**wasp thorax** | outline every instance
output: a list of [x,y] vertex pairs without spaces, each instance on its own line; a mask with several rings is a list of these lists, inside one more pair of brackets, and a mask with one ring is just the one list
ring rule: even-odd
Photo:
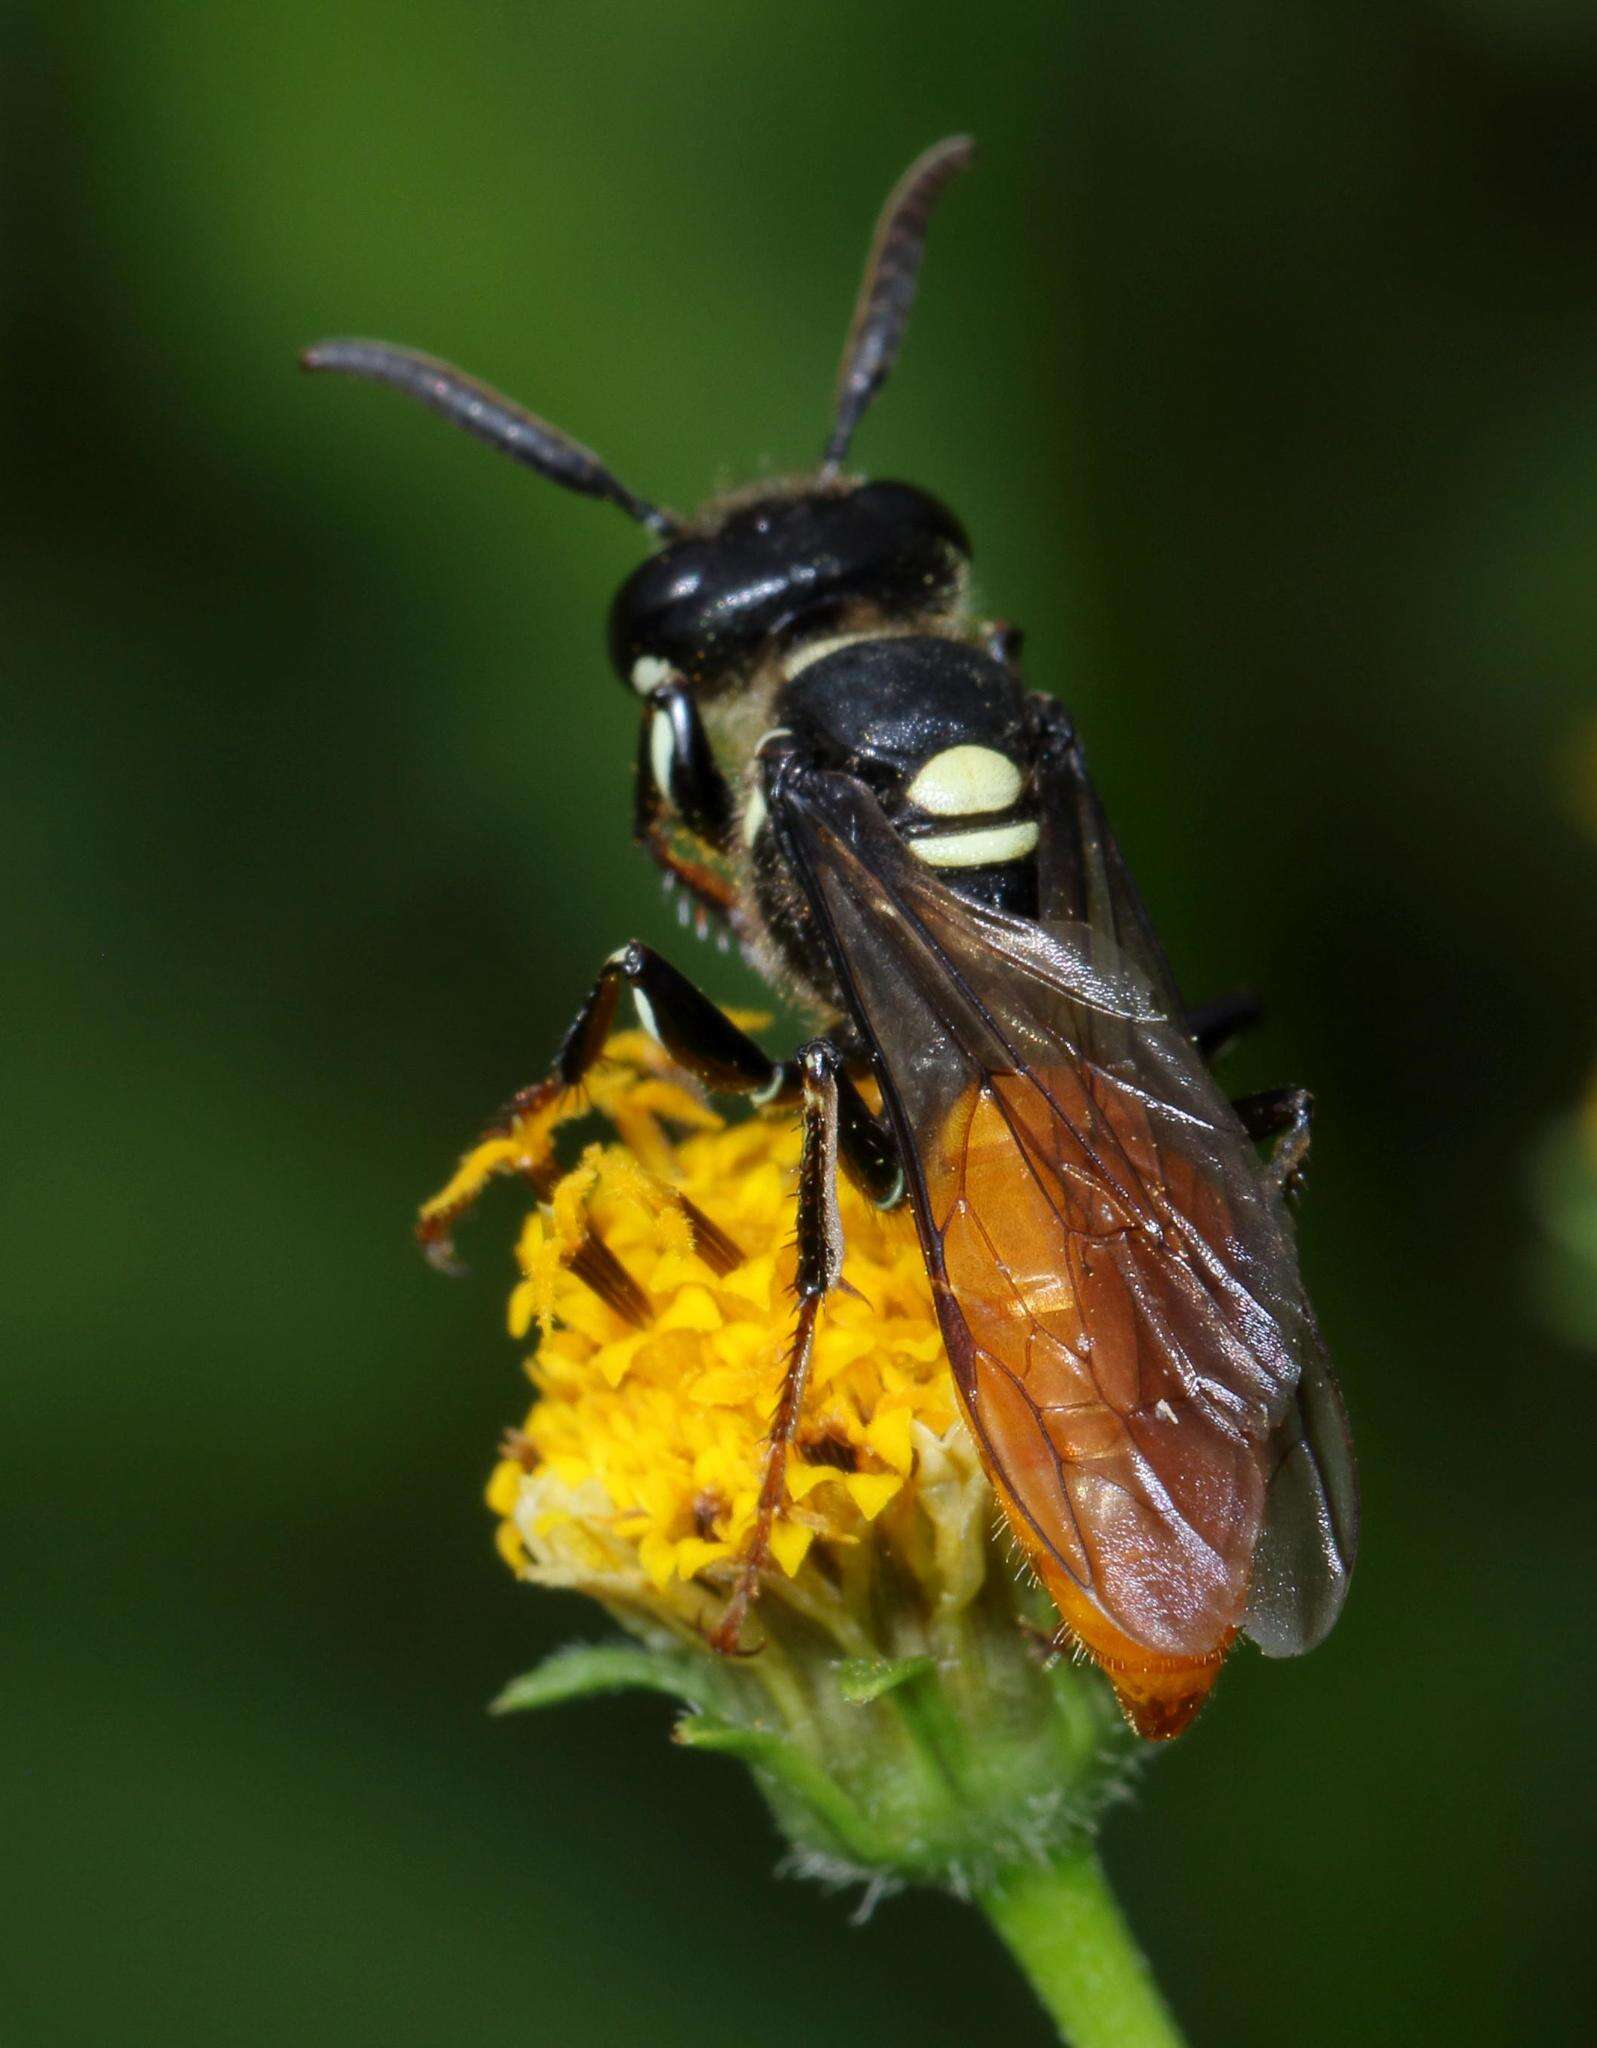
[[934,817],[954,817],[1006,809],[1020,797],[1026,748],[1024,691],[1015,672],[976,647],[937,633],[849,636],[818,654],[792,663],[776,704],[780,720],[818,759],[858,774],[882,795]]
[[936,498],[908,484],[882,482],[743,497],[718,514],[713,509],[702,530],[670,543],[627,578],[612,605],[609,630],[611,658],[624,681],[645,696],[673,673],[712,687],[749,668],[776,638],[823,631],[828,621],[860,608],[886,622],[930,620],[951,608],[961,592],[970,545],[959,521]]
[[980,648],[940,634],[850,635],[791,663],[775,706],[781,722],[817,764],[839,769],[867,784],[881,804],[886,817],[921,862],[940,870],[959,892],[1004,909],[1028,915],[1036,893],[1032,862],[1040,837],[1033,798],[1024,693],[1016,672]]

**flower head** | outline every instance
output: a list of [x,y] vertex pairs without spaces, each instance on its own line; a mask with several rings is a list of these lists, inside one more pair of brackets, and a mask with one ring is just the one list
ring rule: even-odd
[[[812,1866],[967,1883],[1080,1829],[1120,1772],[1126,1745],[1106,1686],[1050,1656],[1051,1608],[1017,1564],[958,1405],[911,1217],[878,1211],[846,1183],[840,1190],[847,1284],[827,1300],[753,1631],[761,1646],[746,1658],[719,1657],[707,1646],[754,1530],[765,1440],[791,1332],[796,1124],[777,1113],[729,1125],[669,1073],[651,1039],[633,1032],[613,1038],[583,1100],[542,1103],[474,1150],[422,1219],[432,1235],[496,1172],[524,1174],[542,1197],[521,1229],[511,1334],[539,1338],[526,1366],[536,1394],[487,1485],[501,1554],[522,1579],[588,1592],[651,1652],[571,1653],[511,1689],[506,1704],[536,1704],[587,1685],[645,1682],[676,1690],[700,1711],[681,1726],[683,1740],[748,1753],[791,1836]],[[553,1163],[557,1131],[591,1108],[614,1128],[562,1170]]]

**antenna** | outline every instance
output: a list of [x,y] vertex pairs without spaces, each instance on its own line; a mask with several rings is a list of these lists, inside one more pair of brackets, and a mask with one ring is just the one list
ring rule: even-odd
[[877,222],[840,363],[832,429],[823,455],[822,474],[834,473],[844,461],[855,430],[894,364],[914,297],[931,213],[946,184],[971,163],[976,146],[969,136],[953,136],[936,143],[914,161],[889,194]]
[[669,539],[681,531],[676,518],[628,490],[591,450],[488,387],[446,363],[414,350],[370,340],[334,339],[317,343],[300,353],[301,367],[309,371],[332,371],[388,385],[411,396],[485,443],[568,489],[612,503],[660,537]]

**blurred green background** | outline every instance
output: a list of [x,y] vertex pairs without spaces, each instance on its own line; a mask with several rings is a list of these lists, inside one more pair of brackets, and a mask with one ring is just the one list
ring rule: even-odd
[[1071,9],[641,4],[0,5],[3,201],[6,1084],[3,1833],[0,2038],[13,2043],[763,2045],[1048,2039],[989,1934],[957,1906],[911,1896],[851,1929],[847,1902],[772,1879],[773,1832],[739,1767],[673,1752],[663,1703],[619,1701],[510,1724],[480,1711],[500,1682],[597,1617],[509,1581],[478,1491],[521,1384],[500,1317],[515,1203],[489,1205],[454,1288],[413,1257],[408,1219],[490,1107],[538,1071],[602,952],[633,933],[667,944],[728,998],[753,999],[742,971],[682,938],[626,833],[635,714],[601,658],[602,612],[640,537],[383,395],[296,377],[295,347],[325,332],[373,332],[449,354],[596,444],[637,487],[672,501],[818,451],[833,365],[873,207],[913,152],[950,128],[977,132],[982,166],[946,203],[903,366],[857,446],[863,464],[937,488],[969,521],[988,604],[1028,626],[1031,674],[1074,706],[1116,824],[1190,991],[1263,988],[1270,1025],[1232,1068],[1237,1087],[1306,1080],[1321,1104],[1304,1258],[1354,1411],[1366,1493],[1366,1552],[1343,1626],[1301,1666],[1238,1657],[1210,1711],[1109,1824],[1108,1858],[1197,2044],[1580,2041],[1588,1923],[1592,1363],[1540,1328],[1528,1153],[1592,1056],[1592,854],[1570,797],[1597,617],[1597,20],[1575,1],[1078,0]]

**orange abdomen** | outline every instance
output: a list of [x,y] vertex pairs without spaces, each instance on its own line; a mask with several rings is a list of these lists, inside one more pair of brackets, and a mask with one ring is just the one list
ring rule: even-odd
[[938,1304],[965,1407],[1012,1529],[1055,1602],[1068,1633],[1103,1667],[1138,1733],[1155,1740],[1179,1733],[1201,1704],[1242,1621],[1265,1495],[1261,1451],[1269,1420],[1248,1387],[1245,1333],[1209,1278],[1209,1254],[1227,1255],[1229,1215],[1222,1194],[1180,1161],[1159,1158],[1139,1104],[1068,1071],[1048,1073],[1048,1096],[997,1074],[966,1097],[946,1134],[941,1186],[928,1187],[942,1242]]

